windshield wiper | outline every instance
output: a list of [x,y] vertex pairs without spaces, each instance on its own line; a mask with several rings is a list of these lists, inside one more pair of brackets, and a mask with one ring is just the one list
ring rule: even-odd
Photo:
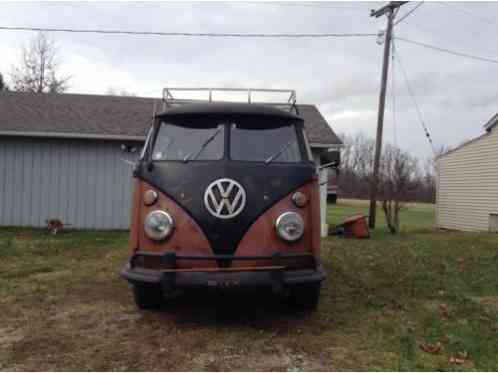
[[270,163],[277,158],[294,143],[296,142],[296,139],[294,139],[285,144],[279,151],[269,157],[265,160],[265,164],[269,164]]
[[223,126],[220,126],[217,130],[217,131],[212,134],[201,146],[199,150],[197,151],[193,157],[191,157],[194,152],[187,154],[183,160],[184,162],[188,162],[190,160],[195,160],[202,152],[207,146],[208,144],[212,142],[223,128]]

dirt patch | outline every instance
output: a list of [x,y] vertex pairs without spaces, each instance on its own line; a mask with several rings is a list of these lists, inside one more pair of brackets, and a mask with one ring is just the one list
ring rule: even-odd
[[270,352],[266,351],[252,351],[248,353],[239,353],[236,348],[227,347],[220,353],[199,353],[192,361],[191,370],[200,370],[219,371],[223,370],[232,371],[288,371],[292,372],[305,371],[329,371],[331,368],[315,358],[303,353],[298,353],[280,346],[275,346],[274,351]]
[[23,339],[24,338],[24,334],[22,330],[18,329],[14,329],[0,328],[0,348],[7,348],[11,346],[15,343]]
[[483,306],[489,313],[494,314],[498,314],[498,296],[485,296],[481,297],[472,297],[472,299]]
[[[8,364],[8,360],[11,353],[15,344],[21,341],[24,337],[24,332],[20,329],[8,328],[4,328],[0,327],[0,370],[4,370]],[[15,369],[11,365],[10,369]]]

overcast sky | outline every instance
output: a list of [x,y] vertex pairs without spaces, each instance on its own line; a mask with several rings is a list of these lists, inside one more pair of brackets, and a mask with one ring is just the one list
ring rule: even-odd
[[[285,88],[297,89],[298,103],[316,104],[336,132],[353,134],[361,131],[374,136],[380,81],[382,46],[376,45],[376,37],[311,39],[241,39],[162,37],[53,33],[52,38],[59,44],[63,71],[72,75],[69,93],[105,94],[111,88],[117,91],[125,90],[140,96],[159,96],[163,86],[203,86]],[[376,20],[369,17],[369,9],[381,6],[383,2],[287,3],[240,2],[124,3],[64,3],[15,3],[1,2],[0,7],[0,26],[13,26],[118,29],[175,32],[276,33],[376,33],[385,26],[385,17]],[[498,109],[498,64],[477,61],[447,54],[397,41],[397,48],[417,99],[424,119],[436,145],[454,145],[483,132],[482,126]],[[498,3],[425,3],[395,28],[396,35],[410,39],[480,56],[498,59]],[[389,94],[385,125],[385,139],[393,143],[396,133],[397,144],[420,157],[428,157],[431,153],[412,102],[405,85],[399,63],[394,62],[397,126],[394,132],[391,95]],[[20,47],[35,35],[31,32],[0,31],[0,71],[9,79],[10,68],[20,59]],[[397,18],[417,4],[410,3],[403,6]]]

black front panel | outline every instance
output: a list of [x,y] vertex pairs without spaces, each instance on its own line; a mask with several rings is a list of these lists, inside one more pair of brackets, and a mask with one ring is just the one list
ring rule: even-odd
[[[152,170],[148,171],[144,165],[136,171],[136,176],[157,188],[166,194],[188,212],[201,228],[211,244],[214,254],[225,255],[234,254],[238,244],[246,232],[259,216],[284,197],[299,187],[312,180],[315,174],[315,169],[313,163],[285,164],[271,163],[267,165],[263,163],[238,162],[226,160],[219,161],[175,162],[155,162]],[[204,197],[207,187],[214,181],[222,178],[233,179],[243,187],[246,193],[246,204],[241,213],[231,219],[221,219],[214,216],[207,210],[204,201]],[[180,227],[177,234],[181,234]]]

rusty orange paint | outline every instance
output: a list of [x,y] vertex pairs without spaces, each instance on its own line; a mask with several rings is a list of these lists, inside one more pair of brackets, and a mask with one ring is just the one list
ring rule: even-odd
[[[277,203],[257,219],[246,233],[237,248],[235,256],[248,256],[252,255],[271,256],[276,250],[282,254],[307,254],[311,251],[316,257],[320,252],[313,249],[313,237],[314,233],[313,224],[312,204],[313,194],[313,186],[316,182],[310,182],[292,192]],[[288,242],[281,239],[277,234],[275,228],[275,222],[279,215],[287,211],[291,211],[300,214],[304,221],[305,227],[303,237],[295,242]],[[309,202],[302,208],[296,207],[292,200],[292,195],[298,190],[307,196]],[[272,265],[271,261],[259,260],[241,263],[234,262],[233,266],[254,265]]]
[[[135,211],[139,217],[135,229],[137,233],[140,250],[150,252],[166,252],[175,251],[178,255],[191,256],[209,256],[213,255],[210,244],[198,224],[177,204],[162,192],[143,181],[139,181],[142,185],[142,195]],[[143,223],[147,214],[155,209],[161,209],[167,211],[174,217],[175,223],[175,230],[170,238],[164,241],[158,242],[147,237],[143,228]],[[204,267],[217,267],[216,263],[212,261],[191,261],[183,260],[177,262],[177,267],[181,268]],[[147,206],[143,203],[143,193],[148,190],[155,190],[158,194],[158,199],[153,205]]]
[[140,203],[142,196],[142,183],[139,181],[135,181],[132,199],[131,212],[130,232],[129,239],[129,250],[130,256],[134,254],[139,248],[138,228],[140,225],[139,217],[140,219]]
[[[311,254],[317,259],[320,254],[320,209],[318,180],[315,179],[294,191],[275,204],[255,221],[243,237],[239,244],[234,256],[271,256],[276,250],[282,254]],[[158,253],[173,251],[182,256],[213,256],[210,244],[199,225],[189,216],[187,212],[166,195],[156,188],[143,181],[137,180],[133,196],[132,219],[130,231],[130,255],[134,254],[137,250]],[[147,214],[154,209],[161,209],[167,211],[175,218],[175,230],[171,237],[164,241],[157,242],[148,238],[143,229],[143,223]],[[275,228],[275,222],[279,215],[287,211],[293,211],[300,214],[304,221],[305,227],[303,237],[297,241],[292,243],[282,240],[277,234]],[[195,269],[218,268],[216,261],[208,260],[178,260],[176,269]],[[233,261],[232,268],[271,266],[275,264],[269,260]],[[304,193],[309,201],[303,208],[296,207],[292,200],[292,195],[297,191]],[[157,202],[150,206],[144,205],[143,196],[148,189],[158,192]]]
[[319,181],[317,176],[314,181],[310,183],[311,194],[310,203],[310,225],[312,230],[311,241],[311,249],[313,254],[317,259],[320,255],[321,241],[321,221],[320,190]]

